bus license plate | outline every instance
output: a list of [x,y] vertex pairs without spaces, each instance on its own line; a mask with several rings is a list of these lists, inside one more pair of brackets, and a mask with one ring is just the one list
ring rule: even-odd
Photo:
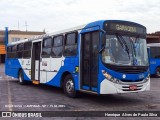
[[130,90],[132,91],[137,90],[137,85],[130,85],[129,87],[129,91]]

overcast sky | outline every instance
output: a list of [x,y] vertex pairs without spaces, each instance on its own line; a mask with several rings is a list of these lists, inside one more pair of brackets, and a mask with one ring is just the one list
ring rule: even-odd
[[147,27],[148,34],[156,31],[160,31],[160,0],[0,0],[0,28],[2,31],[6,25],[11,30],[18,29],[18,22],[19,24],[19,30],[26,30],[25,21],[27,21],[28,27],[28,31],[43,31],[44,29],[48,32],[52,32],[76,26],[90,22],[98,20],[110,19],[109,20],[115,19],[126,20],[136,22],[141,24]]

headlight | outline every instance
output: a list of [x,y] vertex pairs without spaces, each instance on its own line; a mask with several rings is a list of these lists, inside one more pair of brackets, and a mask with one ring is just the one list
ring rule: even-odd
[[144,81],[147,82],[150,78],[150,74],[148,74],[148,75],[145,79]]
[[102,70],[102,74],[104,75],[106,79],[112,82],[117,83],[119,82],[119,80],[113,77],[104,70]]

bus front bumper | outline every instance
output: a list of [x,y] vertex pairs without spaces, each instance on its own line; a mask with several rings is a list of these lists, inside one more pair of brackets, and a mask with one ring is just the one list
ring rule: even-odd
[[[100,84],[100,94],[109,94],[124,93],[131,93],[145,91],[149,91],[150,89],[150,77],[149,80],[145,82],[126,82],[114,83],[106,79],[103,80]],[[136,89],[132,90],[130,90],[130,87],[134,85],[135,87],[136,85]]]

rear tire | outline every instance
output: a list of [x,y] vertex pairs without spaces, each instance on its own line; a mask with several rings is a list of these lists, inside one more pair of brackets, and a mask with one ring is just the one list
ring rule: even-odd
[[156,70],[156,77],[160,77],[160,68],[159,66]]
[[63,90],[64,88],[64,93],[69,97],[73,98],[77,97],[77,93],[78,94],[76,90],[75,91],[75,86],[74,81],[71,75],[69,73],[64,79]]
[[25,85],[26,83],[26,81],[24,81],[23,72],[21,69],[19,72],[18,78],[19,82],[21,85]]

